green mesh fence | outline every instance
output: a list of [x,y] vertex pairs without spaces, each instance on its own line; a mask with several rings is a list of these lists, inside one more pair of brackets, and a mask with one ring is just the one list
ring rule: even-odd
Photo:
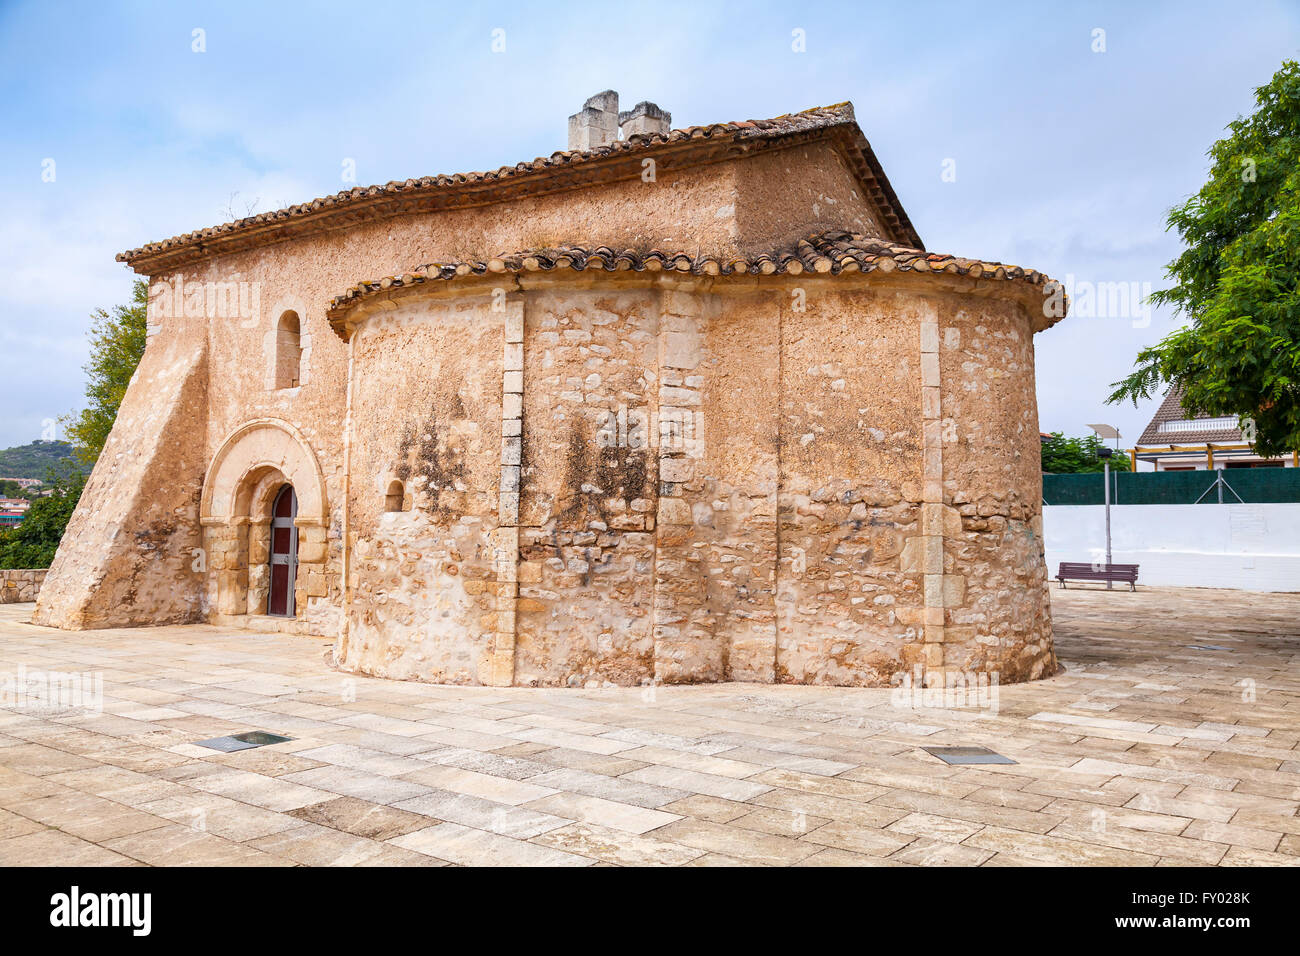
[[[1220,474],[1227,486],[1222,489],[1222,502],[1227,503],[1259,503],[1300,502],[1300,468],[1260,468],[1256,469],[1224,469],[1220,471],[1151,472],[1112,472],[1111,477],[1111,504],[1186,504],[1219,502],[1219,489],[1215,487],[1215,477]],[[1104,479],[1101,473],[1084,474],[1043,474],[1043,499],[1047,505],[1098,505],[1104,503]]]

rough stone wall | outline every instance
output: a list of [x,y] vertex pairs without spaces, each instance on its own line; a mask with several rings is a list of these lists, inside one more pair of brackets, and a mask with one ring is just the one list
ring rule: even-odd
[[744,251],[756,254],[793,243],[814,233],[832,229],[843,229],[869,236],[886,236],[878,211],[861,193],[861,186],[843,156],[831,147],[820,143],[764,152],[753,157],[737,170],[735,226],[738,243]]
[[42,584],[48,572],[43,569],[0,569],[0,604],[32,602],[36,600]]
[[916,344],[917,304],[914,297],[886,292],[836,290],[808,281],[803,302],[794,297],[782,310],[780,459],[781,463],[778,680],[797,683],[888,684],[895,673],[909,669],[920,648],[921,580],[901,562],[906,541],[919,531],[921,446],[919,357]]
[[954,526],[943,542],[949,596],[962,598],[945,609],[945,666],[965,672],[997,671],[1004,683],[1050,676],[1058,668],[1052,647],[1048,572],[1044,560],[1041,512],[1041,464],[1031,328],[1028,316],[1020,305],[995,299],[947,297],[938,301],[939,355],[942,381],[943,477],[945,501],[960,516],[960,531]]
[[776,500],[779,455],[776,440],[780,366],[778,348],[780,302],[773,293],[725,295],[701,298],[686,292],[666,292],[663,297],[662,370],[664,408],[673,408],[661,424],[661,487],[656,574],[657,678],[664,681],[719,680],[772,681],[775,666]]
[[[486,296],[449,303],[421,303],[370,324],[357,336],[353,390],[352,479],[350,508],[351,580],[347,638],[342,661],[344,668],[382,676],[462,683],[481,681],[480,667],[489,656],[496,627],[496,558],[501,448],[503,320]],[[386,512],[388,485],[396,479],[404,485],[406,511]]]
[[[412,297],[372,316],[358,331],[354,395],[352,632],[345,664],[368,673],[485,683],[571,686],[735,680],[887,686],[904,676],[994,672],[1005,682],[1054,671],[1038,516],[1039,481],[1030,317],[1017,302],[894,281],[867,283],[810,277],[730,286],[679,278],[579,281],[552,278],[521,288]],[[456,493],[430,500],[434,518],[379,513],[391,475],[403,478],[415,498],[426,473]],[[397,463],[402,432],[421,435],[426,472],[412,479]],[[423,403],[436,408],[412,427],[404,410]],[[508,299],[502,316],[490,303]]]
[[40,593],[33,618],[36,623],[73,629],[192,622],[206,614],[205,577],[194,569],[195,550],[203,544],[198,518],[199,490],[206,461],[198,437],[205,429],[208,354],[204,337],[184,321],[150,339],[103,450],[88,481]]
[[519,590],[515,671],[517,683],[582,685],[592,681],[634,684],[652,676],[654,641],[652,631],[655,507],[658,474],[653,427],[657,419],[658,386],[657,296],[649,291],[602,291],[598,289],[538,293],[525,304],[523,429],[520,510]]

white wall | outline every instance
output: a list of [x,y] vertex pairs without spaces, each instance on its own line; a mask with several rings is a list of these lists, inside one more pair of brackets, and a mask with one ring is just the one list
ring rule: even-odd
[[[1300,591],[1300,503],[1265,504],[1125,505],[1112,507],[1112,562],[1140,564],[1138,584],[1229,588],[1259,591]],[[1054,581],[1059,562],[1105,560],[1105,506],[1043,506],[1045,545],[1049,574]]]

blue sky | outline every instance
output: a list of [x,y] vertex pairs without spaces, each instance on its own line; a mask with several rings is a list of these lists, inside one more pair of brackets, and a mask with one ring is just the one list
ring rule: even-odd
[[[43,422],[80,407],[90,310],[127,300],[132,274],[112,258],[119,251],[221,221],[255,201],[258,211],[339,191],[343,159],[355,159],[358,184],[500,166],[565,148],[566,118],[593,92],[614,87],[628,104],[649,98],[672,112],[675,126],[769,116],[847,99],[929,249],[1029,265],[1064,280],[1164,284],[1163,266],[1178,253],[1177,237],[1164,231],[1166,210],[1200,188],[1207,171],[1206,150],[1285,59],[1300,57],[1300,3],[1261,0],[1227,14],[1221,4],[1070,3],[1053,12],[1043,3],[841,4],[800,12],[795,4],[510,4],[500,13],[470,4],[20,3],[0,1],[0,251],[10,270],[0,289],[0,448],[41,437]],[[1036,339],[1042,428],[1082,434],[1088,422],[1113,422],[1134,440],[1153,408],[1105,407],[1106,386],[1129,370],[1137,350],[1172,330],[1176,320],[1158,309],[1150,319],[1074,315]],[[806,52],[792,51],[792,30],[806,35]],[[504,30],[505,52],[492,52],[493,30]],[[192,51],[194,29],[204,30],[206,52]],[[44,160],[54,159],[55,181],[42,182]],[[1105,52],[1094,52],[1097,29],[1104,30]]]

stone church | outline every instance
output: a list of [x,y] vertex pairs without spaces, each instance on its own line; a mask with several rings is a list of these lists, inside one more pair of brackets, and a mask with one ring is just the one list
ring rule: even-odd
[[1059,286],[1031,269],[927,252],[847,104],[778,117],[672,130],[668,113],[647,102],[620,113],[617,93],[604,92],[569,119],[569,150],[490,172],[426,177],[345,192],[145,245],[117,257],[150,281],[148,347],[38,600],[35,622],[70,629],[200,622],[331,636],[338,668],[367,675],[438,682],[558,686],[723,681],[889,686],[905,676],[992,675],[1005,684],[1055,672],[1043,545],[1033,337],[1061,317]]

